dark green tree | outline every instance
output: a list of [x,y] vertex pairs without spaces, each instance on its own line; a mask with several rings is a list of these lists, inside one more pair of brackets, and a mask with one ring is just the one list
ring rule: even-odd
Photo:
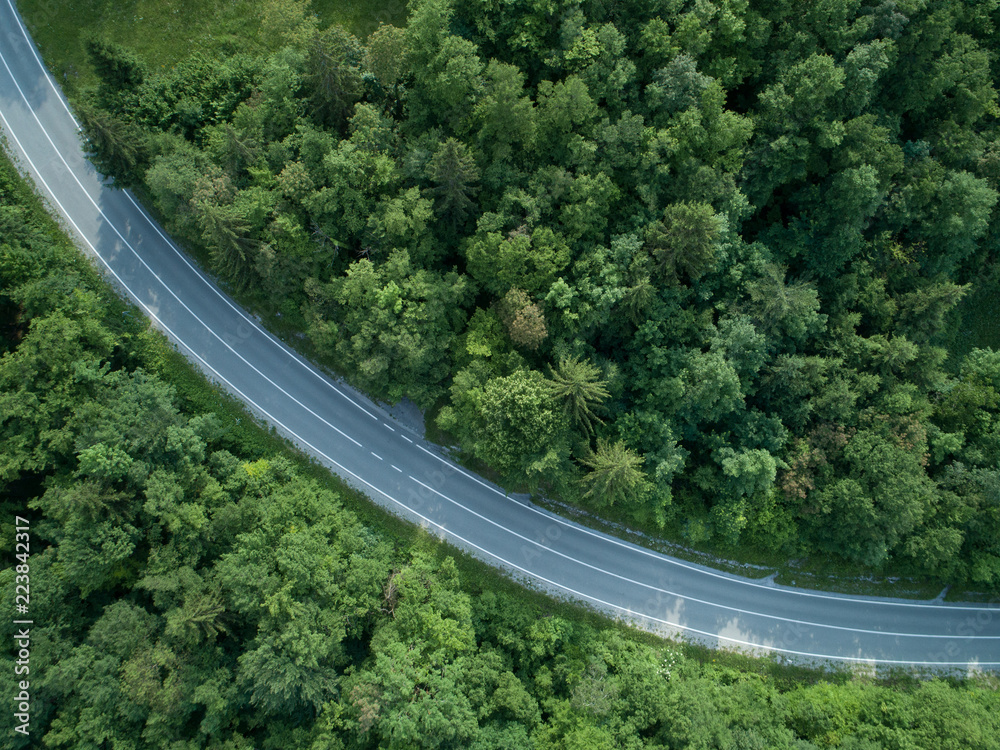
[[319,124],[339,129],[343,128],[355,102],[359,100],[363,91],[362,79],[363,45],[350,33],[338,25],[334,25],[311,38],[306,65],[306,78],[311,98],[313,119]]
[[478,192],[479,170],[468,147],[454,138],[447,138],[437,149],[427,166],[427,177],[433,185],[427,190],[427,194],[435,199],[435,209],[440,217],[447,220],[452,228],[457,230],[473,212],[475,206],[473,199]]
[[93,37],[86,41],[86,48],[89,59],[94,68],[99,80],[98,91],[98,105],[115,113],[123,104],[126,94],[133,92],[143,83],[146,77],[146,67],[140,59],[119,44],[103,38]]
[[676,279],[681,273],[696,281],[715,267],[717,253],[717,244],[721,237],[725,221],[716,214],[710,205],[699,203],[677,203],[669,206],[664,210],[662,219],[648,226],[646,233],[646,247],[654,259],[662,275],[667,279]]
[[101,173],[114,178],[116,186],[131,187],[136,184],[136,177],[144,171],[147,164],[147,153],[143,135],[139,129],[124,122],[113,115],[99,108],[84,103],[76,108],[77,115],[85,133],[88,156]]

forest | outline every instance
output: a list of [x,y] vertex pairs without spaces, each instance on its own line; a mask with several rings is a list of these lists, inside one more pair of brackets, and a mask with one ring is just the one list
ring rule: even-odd
[[[994,594],[1000,586],[1000,330],[988,322],[997,311],[999,158],[997,0],[643,1],[417,0],[404,27],[381,25],[363,39],[326,22],[301,0],[262,2],[259,37],[230,35],[164,62],[96,34],[82,41],[92,74],[64,75],[100,169],[144,195],[176,236],[244,301],[307,339],[313,353],[384,400],[414,399],[477,466],[506,482],[690,542],[736,551],[831,557],[866,571],[907,571]],[[18,563],[32,573],[32,737],[5,732],[0,747],[138,750],[348,750],[352,749],[537,750],[887,750],[1000,748],[1000,682],[990,673],[919,680],[904,672],[819,671],[653,638],[524,590],[416,531],[384,520],[346,487],[280,444],[190,367],[109,287],[51,220],[8,161],[0,165],[0,510],[31,521],[31,557],[13,560],[13,526],[4,523],[0,591],[12,602]],[[13,675],[13,652],[2,650],[0,672]],[[11,706],[16,683],[3,679],[0,693]]]
[[997,93],[1000,5],[994,0],[821,0],[807,4],[769,0],[510,0],[413,0],[405,28],[383,24],[364,39],[320,21],[306,0],[268,0],[261,11],[261,42],[227,45],[153,68],[130,49],[95,35],[85,42],[95,81],[76,93],[94,162],[118,183],[143,192],[165,222],[244,301],[306,336],[312,354],[383,400],[412,399],[473,465],[516,489],[533,491],[689,544],[782,557],[837,560],[855,571],[898,571],[989,592],[1000,586],[1000,345],[995,325],[970,338],[975,316],[996,315],[1000,146]]
[[[31,570],[31,736],[4,730],[0,747],[81,750],[320,750],[437,748],[443,750],[678,750],[1000,748],[1000,683],[993,674],[919,680],[902,672],[880,679],[863,671],[821,672],[650,638],[481,574],[420,533],[400,534],[363,519],[348,504],[350,491],[280,446],[185,363],[137,310],[121,300],[51,220],[8,161],[0,159],[0,508],[6,518],[25,517],[32,532],[28,562],[13,561],[13,525],[0,528],[5,558],[0,580],[4,601],[13,601],[17,568]],[[0,680],[4,706],[14,705],[15,680]],[[14,675],[14,653],[0,650],[0,673]],[[5,617],[0,633],[10,643],[16,627]]]

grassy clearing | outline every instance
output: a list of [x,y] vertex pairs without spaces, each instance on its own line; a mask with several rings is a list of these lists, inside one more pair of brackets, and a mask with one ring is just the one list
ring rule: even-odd
[[401,27],[405,25],[407,14],[407,0],[313,0],[313,7],[320,18],[323,26],[329,23],[338,23],[344,26],[360,37],[366,37],[382,23]]
[[90,36],[99,36],[113,40],[133,50],[153,68],[171,65],[195,52],[211,53],[225,46],[255,46],[259,35],[260,15],[258,4],[248,0],[78,0],[71,5],[50,0],[20,0],[18,5],[24,19],[51,70],[70,93],[94,82],[94,75],[87,59],[84,44]]
[[[209,53],[239,49],[252,51],[260,46],[261,3],[250,0],[77,0],[71,4],[54,0],[19,0],[18,7],[48,66],[70,95],[94,82],[94,75],[87,59],[84,44],[90,36],[99,36],[113,40],[134,51],[153,69],[172,65],[196,52]],[[340,23],[364,38],[382,22],[400,26],[406,22],[406,4],[404,0],[314,0],[313,6],[323,24]]]

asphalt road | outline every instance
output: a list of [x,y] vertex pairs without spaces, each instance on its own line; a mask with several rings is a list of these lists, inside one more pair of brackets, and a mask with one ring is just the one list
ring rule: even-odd
[[847,596],[773,585],[733,576],[655,553],[582,527],[531,505],[461,468],[361,394],[324,376],[256,323],[187,260],[128,193],[109,188],[82,154],[77,125],[56,85],[48,75],[10,0],[0,0],[0,119],[10,149],[86,251],[95,256],[116,284],[208,375],[247,403],[250,408],[371,498],[485,560],[560,595],[583,601],[659,633],[680,634],[711,646],[781,654],[792,659],[990,669],[1000,668],[1000,607]]

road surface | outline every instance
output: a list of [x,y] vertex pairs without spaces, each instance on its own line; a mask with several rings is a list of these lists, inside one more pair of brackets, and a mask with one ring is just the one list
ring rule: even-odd
[[577,525],[536,507],[461,468],[360,393],[325,376],[266,331],[195,268],[127,192],[109,188],[82,153],[78,127],[54,81],[47,74],[11,0],[0,0],[0,119],[11,151],[86,251],[94,256],[117,285],[209,376],[245,402],[257,414],[374,500],[489,562],[554,593],[585,602],[656,632],[681,635],[714,647],[777,653],[792,659],[963,669],[1000,667],[1000,607],[847,596],[780,586],[746,579],[661,555]]

